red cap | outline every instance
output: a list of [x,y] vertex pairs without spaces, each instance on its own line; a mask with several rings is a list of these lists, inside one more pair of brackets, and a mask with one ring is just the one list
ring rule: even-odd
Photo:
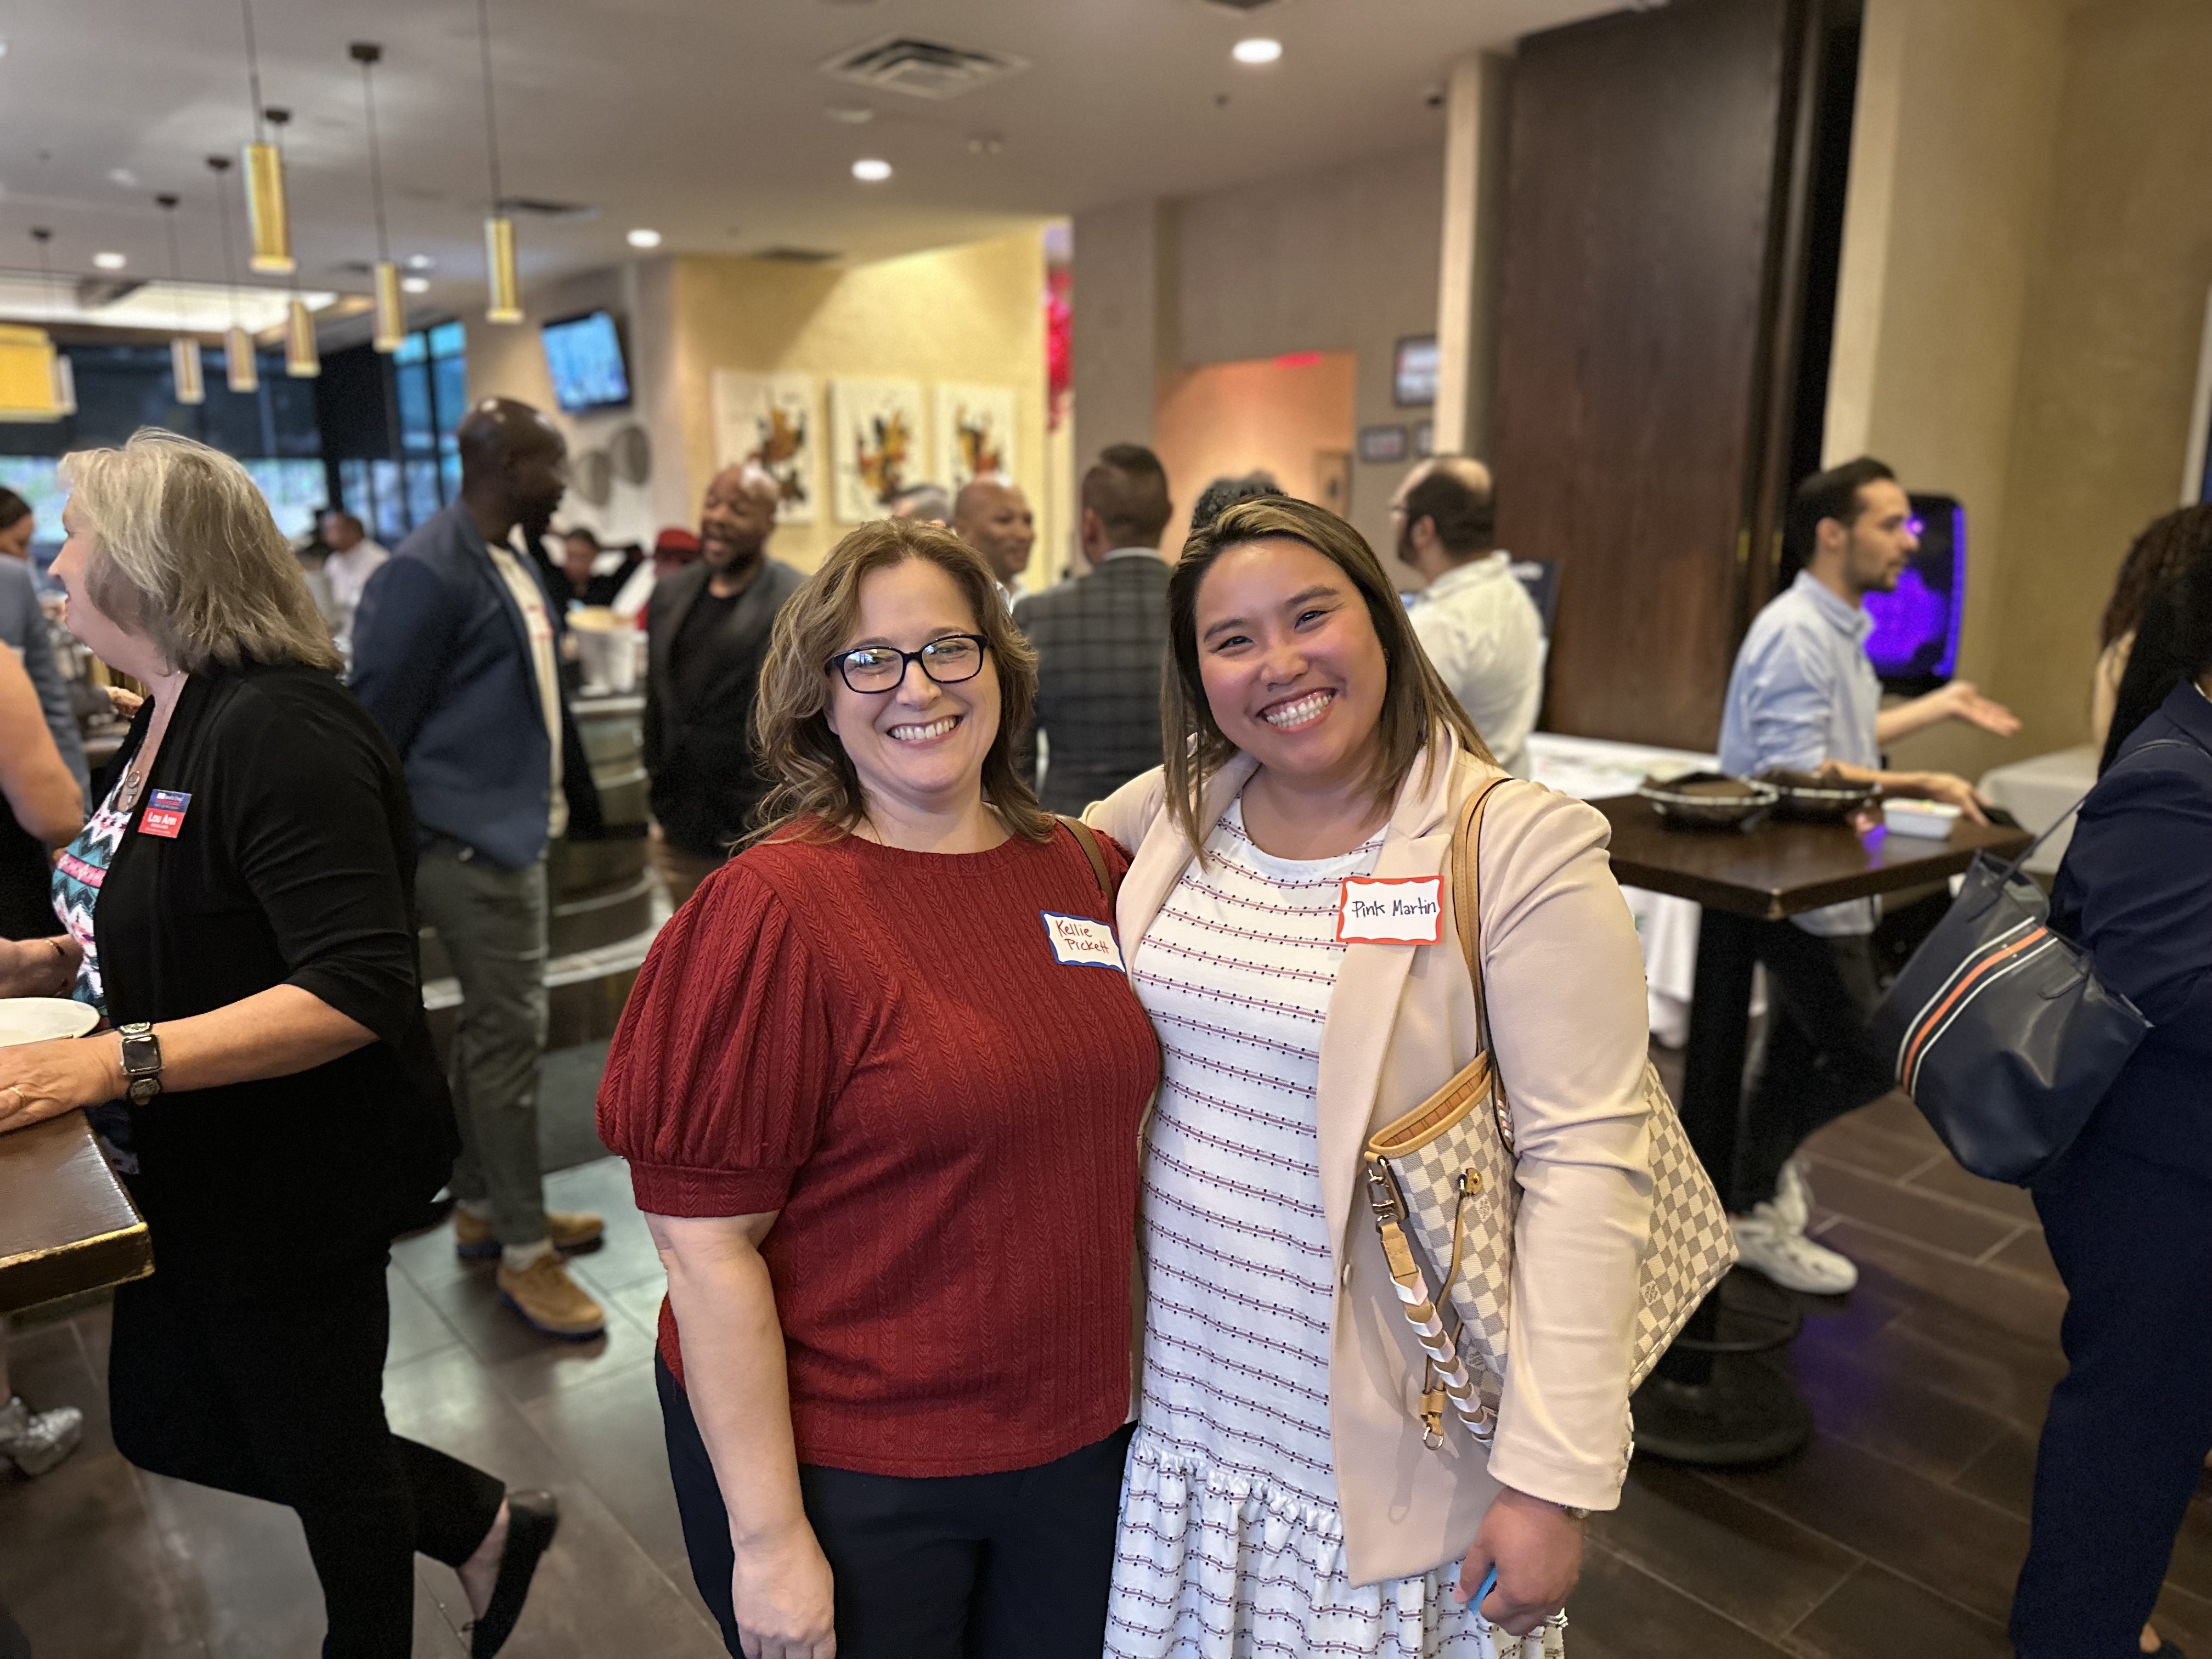
[[661,530],[657,537],[653,550],[656,556],[678,556],[688,560],[698,556],[701,552],[701,544],[696,535],[683,528],[671,527]]

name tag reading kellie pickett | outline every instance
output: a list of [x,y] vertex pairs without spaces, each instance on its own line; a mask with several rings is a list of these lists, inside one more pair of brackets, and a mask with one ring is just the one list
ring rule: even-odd
[[1346,878],[1341,883],[1336,939],[1341,943],[1435,944],[1442,939],[1442,876],[1415,878]]
[[1040,912],[1056,962],[1068,965],[1097,965],[1126,972],[1115,939],[1109,924],[1089,918],[1058,913]]

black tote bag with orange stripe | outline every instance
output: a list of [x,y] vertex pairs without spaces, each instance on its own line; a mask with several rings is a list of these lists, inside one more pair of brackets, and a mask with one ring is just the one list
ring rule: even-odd
[[2150,1027],[2128,999],[2100,984],[2087,952],[2049,927],[2047,896],[2020,867],[2057,823],[2008,865],[1978,854],[1949,911],[1905,966],[1874,1017],[1871,1036],[1890,1059],[1899,1081],[1962,1166],[1985,1178],[2028,1186],[2071,1145]]

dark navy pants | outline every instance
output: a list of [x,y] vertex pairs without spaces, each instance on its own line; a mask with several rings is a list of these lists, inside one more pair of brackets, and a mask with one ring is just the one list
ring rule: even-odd
[[2093,1127],[2035,1194],[2049,1246],[2070,1295],[2062,1334],[2069,1370],[2053,1392],[2036,1463],[2032,1541],[2011,1613],[2010,1632],[2021,1659],[2131,1659],[2141,1628],[2152,1613],[2179,1528],[2212,1443],[2212,1181],[2102,1145]]
[[[838,1659],[1096,1659],[1103,1649],[1121,1478],[1131,1431],[1126,1426],[1097,1443],[1038,1468],[970,1476],[913,1478],[871,1474],[801,1464],[799,1474],[804,1508],[833,1572]],[[740,1653],[732,1601],[733,1551],[726,1508],[698,1426],[682,1389],[657,1355],[655,1366],[673,1484],[695,1582],[733,1656]]]

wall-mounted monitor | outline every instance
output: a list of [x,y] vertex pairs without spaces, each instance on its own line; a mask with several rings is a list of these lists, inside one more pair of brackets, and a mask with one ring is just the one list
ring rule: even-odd
[[1886,690],[1908,696],[1921,695],[1946,683],[1955,672],[1966,595],[1966,514],[1962,504],[1948,495],[1913,494],[1910,498],[1920,546],[1905,566],[1893,592],[1867,594],[1863,605],[1875,624],[1864,646]]
[[619,331],[611,313],[601,309],[546,323],[541,331],[550,374],[557,404],[563,411],[574,414],[627,406],[632,397]]
[[1435,336],[1406,337],[1396,341],[1394,356],[1394,404],[1400,407],[1419,407],[1431,405],[1435,402],[1439,371],[1438,345]]

